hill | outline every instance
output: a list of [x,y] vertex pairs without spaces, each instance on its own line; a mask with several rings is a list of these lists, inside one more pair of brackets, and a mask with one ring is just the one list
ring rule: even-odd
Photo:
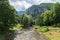
[[42,14],[44,11],[49,10],[50,10],[50,9],[53,4],[54,3],[42,3],[39,5],[34,5],[27,9],[26,12],[28,15],[32,15],[32,17],[36,17],[37,14]]
[[24,11],[18,11],[17,13],[20,15],[24,14],[26,12]]

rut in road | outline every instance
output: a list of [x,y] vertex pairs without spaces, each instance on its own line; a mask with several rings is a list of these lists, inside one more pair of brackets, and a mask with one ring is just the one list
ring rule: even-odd
[[46,39],[43,35],[38,32],[34,30],[29,30],[27,31],[16,31],[14,35],[15,35],[15,36],[14,40],[46,40]]

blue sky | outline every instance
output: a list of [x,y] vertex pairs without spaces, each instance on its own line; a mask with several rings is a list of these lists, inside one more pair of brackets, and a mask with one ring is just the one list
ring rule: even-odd
[[33,5],[37,5],[41,3],[51,3],[60,2],[60,0],[9,0],[10,3],[13,7],[14,5],[14,8],[18,11],[24,11]]

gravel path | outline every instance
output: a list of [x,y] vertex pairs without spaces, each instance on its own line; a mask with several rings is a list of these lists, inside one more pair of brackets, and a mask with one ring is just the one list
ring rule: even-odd
[[14,40],[46,40],[44,36],[38,32],[37,32],[33,30],[29,30],[27,31],[16,31],[14,35],[15,35],[15,36]]

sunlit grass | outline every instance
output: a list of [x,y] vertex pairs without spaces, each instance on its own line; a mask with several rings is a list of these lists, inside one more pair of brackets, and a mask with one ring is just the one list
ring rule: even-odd
[[22,25],[20,24],[15,25],[12,29],[11,27],[10,30],[22,30]]
[[60,34],[59,30],[60,32],[60,27],[56,27],[51,26],[47,27],[49,28],[49,31],[44,33],[43,34],[50,40],[60,40]]
[[44,26],[44,27],[39,26],[35,26],[34,28],[38,28],[36,29],[40,32],[47,32],[48,31],[48,27]]
[[43,33],[46,37],[47,38],[49,39],[47,40],[60,40],[60,33],[59,32],[55,32],[53,31],[54,32],[52,32],[52,31]]
[[44,36],[45,34],[45,37],[49,40],[60,40],[60,27],[56,27],[50,26],[45,26],[39,27],[41,26],[36,26],[33,28],[37,28],[37,30],[43,34]]

